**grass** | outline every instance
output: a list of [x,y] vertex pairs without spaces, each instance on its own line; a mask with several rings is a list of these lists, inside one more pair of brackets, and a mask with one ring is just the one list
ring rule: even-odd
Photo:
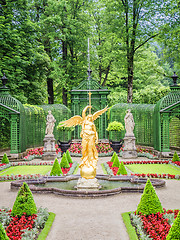
[[180,175],[180,168],[175,166],[173,166],[169,164],[133,164],[131,165],[126,165],[127,168],[131,171],[135,173],[139,173],[142,174],[142,173],[146,174],[151,173],[155,174],[156,173],[161,174],[165,174]]
[[104,174],[107,174],[107,172],[105,168],[103,163],[101,164],[102,168]]
[[11,167],[7,169],[3,170],[0,172],[0,176],[9,175],[13,174],[14,175],[20,175],[35,174],[39,174],[44,175],[48,173],[52,168],[52,166],[14,166],[16,167]]
[[73,174],[75,174],[73,175],[77,174],[79,168],[79,164],[77,164],[77,167],[75,169]]
[[56,215],[55,213],[50,212],[49,215],[49,217],[45,224],[44,228],[43,229],[39,235],[37,240],[45,240],[50,230]]
[[138,240],[138,237],[137,237],[135,229],[131,224],[130,215],[129,217],[130,212],[128,212],[120,214],[122,215],[123,221],[126,227],[128,235],[129,235],[129,239],[132,240]]

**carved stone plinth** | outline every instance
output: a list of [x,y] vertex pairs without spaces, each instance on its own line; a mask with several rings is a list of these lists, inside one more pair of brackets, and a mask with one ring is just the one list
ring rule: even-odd
[[44,143],[44,152],[42,156],[42,160],[54,160],[56,157],[57,156],[55,146],[55,139],[53,134],[48,134],[50,135],[46,135],[43,141]]
[[100,185],[97,179],[95,178],[91,179],[79,178],[78,182],[77,183],[77,190],[84,190],[88,191],[88,190],[92,191],[93,190],[97,190],[95,191],[99,190],[100,186]]
[[128,159],[133,158],[137,158],[137,153],[135,143],[135,139],[137,139],[133,136],[125,136],[124,139],[124,150],[122,154],[122,157]]

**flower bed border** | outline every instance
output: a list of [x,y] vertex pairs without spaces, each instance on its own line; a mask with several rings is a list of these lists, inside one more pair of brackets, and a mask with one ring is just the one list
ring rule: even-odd
[[[132,212],[126,212],[121,214],[122,218],[127,230],[128,235],[130,240],[147,239],[152,239],[151,237],[149,238],[148,238],[149,236],[144,228],[142,227],[143,225],[143,223],[140,215],[136,215],[134,211],[130,211]],[[164,220],[168,218],[169,226],[171,226],[175,219],[173,218],[175,217],[170,217],[170,214],[174,213],[175,214],[176,209],[174,210],[167,210],[167,212],[164,208],[165,213],[164,214]],[[140,221],[139,224],[136,219],[136,224],[131,218],[131,214],[135,215],[139,219],[138,221]],[[137,228],[138,226],[139,236],[138,238]],[[154,239],[156,238],[152,238]],[[170,219],[172,220],[169,220]],[[142,225],[141,224],[142,222]]]
[[[173,179],[180,179],[180,175],[164,174],[156,174],[150,173],[146,174],[142,173],[143,174],[133,173],[131,171],[130,175],[132,176],[152,178],[156,178]],[[170,164],[175,166],[180,167],[180,166],[176,165],[176,164],[169,160],[161,160],[141,161],[137,160],[139,161],[134,160],[136,161],[123,161],[124,165],[137,164]],[[111,169],[108,164],[109,160],[107,163],[104,163],[104,166],[107,173],[108,174],[112,175],[113,173],[112,169]],[[127,172],[130,172],[130,170],[126,168]]]
[[[12,180],[10,181],[15,180],[38,179],[38,178],[43,176],[47,176],[48,175],[34,174],[20,175],[16,175],[10,174],[12,175],[4,175],[0,176],[0,182],[3,181]],[[6,169],[10,167],[21,166],[34,166],[53,165],[54,162],[46,162],[34,163],[22,162],[20,163],[11,163],[6,165],[8,165],[7,168],[3,168],[2,170]],[[69,171],[66,175],[70,175],[74,173],[74,172],[77,167],[77,163],[78,162],[74,161]]]

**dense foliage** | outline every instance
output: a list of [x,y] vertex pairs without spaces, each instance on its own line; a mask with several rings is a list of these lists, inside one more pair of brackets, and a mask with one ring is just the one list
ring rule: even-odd
[[142,103],[154,103],[168,91],[168,86],[171,81],[170,77],[174,70],[179,71],[180,58],[178,53],[180,48],[179,37],[180,27],[179,20],[179,0],[161,1],[150,0],[142,1],[107,0],[89,1],[79,0],[61,1],[53,0],[37,1],[29,0],[5,0],[0,2],[0,78],[5,72],[8,78],[8,84],[12,95],[24,103],[38,104],[47,103],[59,103],[70,104],[70,90],[75,87],[83,80],[87,78],[87,39],[90,38],[90,60],[92,71],[92,77],[104,86],[108,87],[111,91],[109,99],[111,105],[116,101]]
[[180,161],[179,157],[176,151],[175,150],[172,160],[172,162]]
[[12,216],[16,217],[14,216],[21,217],[25,212],[27,216],[32,216],[32,215],[37,213],[37,210],[36,205],[34,201],[32,193],[29,188],[29,187],[26,182],[24,182],[19,191],[13,206],[12,212]]
[[66,157],[66,153],[64,153],[61,160],[60,165],[61,168],[69,168],[70,166],[68,161]]
[[1,163],[8,164],[9,162],[9,160],[6,153],[5,152],[1,161]]
[[60,166],[58,161],[57,158],[56,158],[53,165],[52,169],[50,173],[50,176],[58,176],[63,175],[63,173]]
[[145,187],[144,190],[143,194],[142,194],[140,202],[137,208],[137,214],[141,213],[145,215],[155,214],[159,212],[160,213],[164,212],[163,211],[163,209],[159,199],[157,195],[153,186],[152,185],[151,181],[148,179]]
[[166,236],[166,240],[180,239],[180,212],[179,212],[176,219],[175,220],[169,232],[167,238]]
[[0,222],[0,239],[3,240],[9,240],[9,237],[8,237],[4,228]]
[[123,161],[120,162],[122,163],[120,163],[118,171],[116,175],[127,175],[127,172],[124,165]]

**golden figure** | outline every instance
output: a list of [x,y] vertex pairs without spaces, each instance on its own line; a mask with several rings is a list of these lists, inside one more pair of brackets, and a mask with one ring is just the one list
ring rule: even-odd
[[78,125],[82,125],[82,130],[80,135],[82,139],[82,157],[81,159],[82,161],[79,167],[81,168],[80,172],[82,177],[87,179],[91,179],[95,178],[96,174],[96,169],[98,158],[98,153],[96,148],[95,143],[98,143],[98,134],[97,134],[95,125],[93,121],[97,119],[100,115],[107,111],[107,106],[103,109],[96,112],[92,115],[92,114],[86,116],[86,112],[89,107],[90,111],[90,113],[91,113],[91,110],[92,106],[91,105],[87,106],[86,106],[82,112],[82,117],[78,115],[76,115],[71,118],[67,120],[62,122],[64,126],[70,127]]

